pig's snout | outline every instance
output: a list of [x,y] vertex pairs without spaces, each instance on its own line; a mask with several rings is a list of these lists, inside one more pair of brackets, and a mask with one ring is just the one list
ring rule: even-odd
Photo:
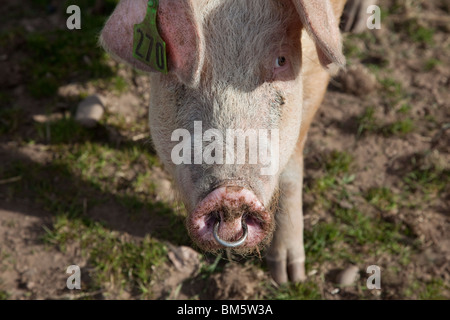
[[272,231],[272,218],[253,192],[242,187],[232,186],[225,186],[216,189],[210,193],[199,203],[194,211],[188,219],[188,229],[194,241],[203,249],[212,251],[228,247],[236,248],[237,250],[250,251],[267,240]]

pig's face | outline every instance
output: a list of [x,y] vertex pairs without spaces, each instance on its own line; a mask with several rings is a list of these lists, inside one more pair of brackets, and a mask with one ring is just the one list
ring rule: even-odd
[[[204,250],[216,250],[224,247],[235,247],[236,252],[245,253],[262,247],[270,241],[274,227],[273,209],[276,205],[279,176],[296,147],[302,118],[302,77],[301,34],[307,15],[299,15],[296,1],[257,0],[213,1],[181,1],[161,0],[159,20],[162,37],[167,40],[170,74],[151,73],[150,128],[153,142],[165,167],[173,177],[188,212],[187,227],[192,239]],[[138,11],[146,8],[143,0],[140,9],[125,0],[117,7],[126,3],[128,11],[139,17],[135,24],[143,20]],[[115,54],[139,68],[138,64],[116,50],[110,49]],[[102,35],[104,46],[110,48],[105,37],[108,32],[108,23]],[[178,28],[169,22],[180,18],[184,19]],[[325,49],[322,53],[323,62],[331,62]]]
[[[302,105],[301,101],[302,83],[299,77],[301,66],[300,30],[298,17],[293,9],[274,1],[228,1],[218,7],[208,8],[202,26],[212,26],[203,30],[205,45],[205,61],[202,68],[198,85],[190,86],[180,81],[178,77],[155,74],[152,78],[152,85],[150,113],[150,127],[155,146],[165,166],[173,176],[189,214],[187,226],[192,237],[204,249],[215,249],[221,247],[213,237],[213,228],[216,220],[220,219],[219,235],[226,240],[236,239],[242,235],[242,215],[246,214],[246,223],[249,229],[248,240],[236,250],[245,251],[270,240],[274,222],[271,212],[263,208],[269,208],[278,183],[278,177],[295,147],[301,121]],[[194,157],[199,151],[194,149],[193,141],[195,136],[194,121],[201,122],[202,134],[209,129],[216,129],[223,138],[223,156],[210,164],[205,163],[204,156],[201,164],[195,164]],[[269,138],[268,149],[272,161],[264,166],[259,156],[251,163],[249,157],[250,147],[258,150],[262,142],[258,139],[248,140],[243,149],[234,144],[235,157],[226,160],[226,153],[230,152],[227,137],[227,129],[256,130]],[[172,152],[181,141],[171,141],[172,135],[179,128],[188,129],[192,138],[192,161],[188,164],[174,164]],[[238,164],[237,157],[241,152],[246,158],[243,164]],[[200,153],[204,152],[209,140],[199,136],[204,142]],[[234,215],[227,223],[225,215]],[[259,206],[253,212],[247,207]],[[219,191],[207,198],[213,190]],[[265,167],[269,174],[262,174]],[[279,149],[270,150],[272,146]]]

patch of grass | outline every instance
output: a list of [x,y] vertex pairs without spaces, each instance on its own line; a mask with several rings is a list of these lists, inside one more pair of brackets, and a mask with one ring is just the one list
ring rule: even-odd
[[430,28],[427,27],[420,24],[417,19],[413,18],[414,19],[407,20],[404,24],[403,28],[404,28],[407,34],[412,41],[418,43],[430,45],[433,44],[433,38],[435,31],[434,29]]
[[291,283],[280,286],[277,290],[269,290],[269,294],[267,295],[266,299],[275,300],[321,300],[322,298],[319,287],[318,287],[317,283],[310,281],[300,283]]
[[413,297],[414,299],[427,300],[448,300],[448,295],[444,294],[444,292],[450,290],[450,288],[444,282],[441,278],[434,278],[429,281],[424,283],[424,282],[416,280],[411,283],[404,293],[408,297]]
[[315,185],[314,183],[313,189],[318,191],[319,192],[324,192],[336,186],[337,184],[336,178],[332,176],[326,175],[316,180],[315,181]]
[[449,297],[444,295],[443,292],[445,290],[449,290],[450,288],[449,287],[445,285],[444,281],[440,278],[433,278],[433,279],[426,283],[425,286],[424,290],[419,294],[419,298],[423,300],[448,300]]
[[380,130],[383,135],[388,136],[404,135],[409,133],[413,131],[414,127],[414,123],[412,119],[408,118],[405,119],[396,121],[390,124],[383,126]]
[[121,205],[126,208],[127,208],[127,210],[130,214],[134,214],[138,212],[144,208],[145,206],[143,202],[137,197],[132,195],[126,194],[125,195],[119,198],[118,200]]
[[212,275],[218,272],[222,272],[223,267],[220,263],[223,257],[222,253],[219,253],[215,258],[213,263],[202,263],[200,273],[200,277],[203,279],[207,279]]
[[[124,172],[131,171],[133,167],[140,168],[139,172],[144,172],[151,169],[151,167],[157,164],[157,160],[154,155],[136,145],[125,146],[119,150],[108,145],[103,145],[90,142],[86,142],[72,148],[71,152],[66,154],[65,161],[71,169],[74,174],[91,183],[104,192],[121,191],[140,196],[151,196],[152,189],[145,190],[145,192],[138,192],[141,190],[135,188],[134,177],[130,175],[125,179]],[[144,199],[140,198],[141,202]]]
[[102,224],[86,218],[71,218],[66,215],[57,215],[51,229],[46,228],[46,233],[43,239],[46,243],[59,246],[62,251],[66,250],[67,245],[74,242],[78,243],[84,254],[88,257],[90,262],[97,271],[93,273],[95,285],[99,287],[109,286],[121,289],[138,289],[143,298],[151,298],[151,283],[156,273],[155,268],[166,261],[167,249],[163,244],[148,236],[138,241],[119,236],[118,233],[110,230]]
[[120,94],[126,91],[128,87],[128,85],[126,81],[123,77],[119,76],[117,76],[113,78],[111,82],[112,82],[112,86],[113,90],[114,91],[118,94]]
[[422,191],[426,193],[437,193],[443,190],[450,181],[450,170],[439,170],[437,167],[429,166],[425,167],[416,168],[404,175],[403,180],[406,184],[407,188],[413,191]]
[[356,40],[350,36],[346,36],[344,40],[345,41],[344,48],[344,53],[346,57],[352,58],[361,59],[365,57],[365,53],[360,49],[356,43]]
[[139,289],[143,298],[152,298],[151,283],[156,273],[155,269],[166,261],[167,253],[166,247],[149,236],[148,235],[139,243],[128,241],[121,239],[111,233],[104,233],[103,239],[94,246],[90,254],[92,263],[96,269],[96,280],[99,286],[108,282],[114,287],[118,286],[122,288],[130,285]]
[[431,124],[436,125],[440,124],[439,123],[439,122],[434,115],[430,114],[426,115],[425,115],[424,119]]
[[377,38],[374,34],[375,33],[366,31],[358,34],[355,34],[354,37],[358,39],[363,41],[365,45],[374,45],[378,43],[378,39]]
[[1,175],[6,178],[20,176],[22,180],[11,185],[11,190],[7,193],[10,198],[30,193],[35,196],[35,200],[42,205],[44,209],[55,215],[62,214],[76,218],[81,216],[85,210],[86,205],[90,208],[103,199],[112,198],[119,208],[127,212],[132,219],[149,212],[155,215],[159,215],[164,223],[152,233],[156,238],[169,239],[176,245],[185,245],[191,243],[184,226],[184,212],[181,206],[175,203],[171,204],[155,200],[157,189],[154,184],[154,180],[149,174],[157,161],[154,155],[141,146],[133,144],[125,144],[119,148],[115,148],[107,144],[101,144],[90,142],[70,144],[60,144],[50,147],[57,156],[53,161],[45,165],[21,161],[17,161],[7,167],[1,167]]
[[64,213],[71,212],[77,214],[83,211],[83,198],[90,202],[95,201],[92,197],[101,193],[114,195],[119,205],[135,212],[140,208],[145,208],[151,211],[169,215],[173,214],[168,205],[155,201],[155,190],[147,190],[137,189],[133,183],[135,171],[143,172],[150,171],[156,161],[154,156],[134,145],[126,146],[120,149],[113,148],[108,145],[101,145],[96,143],[87,142],[80,144],[75,144],[70,146],[60,145],[53,147],[58,157],[48,164],[44,165],[18,161],[1,170],[5,178],[21,176],[20,182],[14,184],[11,196],[30,191],[36,195],[36,200],[44,205],[45,209],[54,213]]
[[176,210],[161,202],[157,202],[155,207],[151,209],[159,215],[164,217],[167,223],[167,227],[161,228],[155,231],[154,235],[159,238],[166,239],[170,239],[171,243],[178,245],[185,245],[187,246],[192,245],[192,241],[188,235],[185,222],[186,217],[181,210]]
[[[377,134],[381,134],[387,137],[391,136],[402,135],[406,135],[414,130],[414,121],[410,118],[401,119],[388,124],[382,124],[380,120],[375,116],[375,109],[373,106],[369,106],[357,119],[358,126],[357,133],[357,137],[360,137],[366,134],[374,133]],[[410,110],[410,106],[404,103],[398,112],[402,113],[406,113]]]
[[391,104],[395,104],[406,96],[406,93],[403,87],[402,83],[393,78],[389,77],[385,77],[387,78],[378,79],[383,89],[385,94],[389,99],[391,103]]
[[376,218],[372,218],[356,209],[335,208],[335,214],[339,223],[343,223],[343,226],[346,236],[362,245],[377,244],[378,246],[387,245],[389,246],[393,243],[397,242],[401,236],[400,227]]
[[[406,226],[394,224],[361,212],[354,207],[350,209],[341,207],[337,204],[332,204],[330,209],[334,214],[332,221],[318,223],[309,230],[305,230],[305,251],[308,258],[307,263],[309,264],[322,263],[326,261],[331,261],[335,264],[339,261],[354,261],[352,262],[364,261],[368,255],[375,256],[385,253],[397,255],[399,263],[408,263],[410,254],[413,248],[405,243],[404,238],[410,236],[411,232]],[[355,251],[356,244],[358,248],[364,248]]]
[[5,177],[12,177],[21,176],[21,180],[11,185],[10,193],[12,197],[20,196],[23,192],[34,196],[33,200],[42,205],[45,210],[52,213],[64,212],[76,215],[82,211],[82,205],[81,201],[87,188],[81,188],[79,180],[72,177],[66,166],[53,163],[54,164],[40,165],[41,164],[18,160],[3,169]]
[[400,106],[400,108],[396,111],[399,113],[404,114],[408,114],[410,112],[412,107],[411,106],[409,103],[405,103]]
[[[353,58],[359,60],[364,60],[368,58],[371,53],[367,48],[375,47],[378,43],[377,39],[372,32],[365,32],[358,34],[347,34],[344,39],[344,52],[345,56],[349,58]],[[364,43],[364,46],[361,47],[361,43]]]
[[[148,133],[149,131],[148,125],[147,121],[140,121],[132,122],[128,121],[124,115],[116,113],[114,114],[106,112],[102,121],[100,122],[106,124],[115,128],[119,131],[128,134],[126,135]],[[148,134],[147,138],[150,139],[150,135]]]
[[[96,287],[113,286],[119,288],[128,288],[146,298],[151,297],[151,283],[156,275],[155,268],[165,261],[166,249],[155,237],[168,239],[175,244],[191,243],[184,228],[184,219],[181,215],[175,214],[173,208],[163,202],[155,202],[153,192],[145,192],[145,180],[151,176],[143,174],[138,184],[134,186],[132,176],[125,177],[124,174],[134,170],[145,172],[155,163],[154,156],[135,145],[127,145],[117,148],[92,142],[68,144],[63,143],[50,147],[58,156],[46,165],[19,160],[1,168],[2,175],[6,177],[22,176],[21,180],[13,185],[12,196],[33,195],[43,208],[54,215],[52,226],[46,227],[46,233],[43,240],[48,244],[57,246],[60,250],[65,251],[73,244],[81,248],[82,252],[96,269],[93,280]],[[112,198],[120,207],[137,211],[143,208],[160,215],[164,215],[164,224],[152,233],[152,237],[147,237],[141,241],[133,240],[83,216],[86,207],[90,208],[103,199]],[[60,142],[66,139],[66,133],[63,134]],[[141,192],[137,192],[139,186]]]
[[155,183],[152,179],[151,176],[150,172],[146,172],[138,173],[136,177],[132,183],[133,185],[133,189],[138,193],[146,193],[150,192],[151,193],[155,193],[157,190]]
[[18,39],[23,39],[26,33],[26,29],[21,26],[17,26],[13,27],[8,29],[9,30],[2,29],[0,32],[0,46],[5,48],[13,46],[17,40]]
[[442,64],[442,61],[439,60],[434,58],[429,58],[431,59],[426,60],[424,67],[425,71],[430,71],[434,70],[437,66]]
[[10,296],[10,295],[7,291],[1,290],[0,291],[0,300],[8,300]]
[[316,192],[322,193],[341,184],[345,184],[349,183],[354,180],[354,175],[350,175],[348,174],[350,166],[353,160],[351,155],[349,153],[338,151],[332,151],[324,156],[320,163],[321,168],[323,168],[325,174],[321,177],[315,180],[314,184],[310,188]]
[[[68,214],[57,214],[54,219],[51,228],[44,226],[45,234],[41,237],[44,243],[57,246],[60,251],[66,252],[68,244],[77,240],[80,242],[81,246],[85,249],[91,244],[89,241],[92,235],[100,232],[103,227],[100,223],[96,223],[90,220],[80,218],[80,214],[76,217]],[[83,234],[78,232],[83,231]]]
[[[70,31],[66,29],[41,32],[36,32],[28,33],[24,36],[25,44],[25,51],[30,54],[24,62],[25,68],[30,73],[26,76],[29,79],[28,88],[33,97],[39,98],[50,97],[56,94],[58,87],[74,78],[80,79],[95,78],[111,78],[114,72],[106,62],[106,57],[102,49],[98,47],[97,42],[98,35],[106,19],[114,5],[111,1],[107,1],[107,9],[104,15],[92,15],[88,9],[81,10],[82,29]],[[76,4],[83,8],[87,8],[93,5],[91,1],[83,0]]]
[[391,13],[391,12],[388,7],[383,6],[381,7],[380,8],[380,19],[382,23],[384,23],[388,17]]
[[419,297],[420,299],[425,300],[448,300],[448,296],[446,297],[443,293],[444,290],[449,290],[448,286],[446,286],[443,279],[439,278],[433,278],[433,279],[426,283],[425,286],[424,290],[420,292]]
[[328,173],[334,175],[342,174],[343,173],[347,173],[349,170],[350,165],[352,162],[352,157],[349,153],[340,151],[332,151],[327,157],[325,161],[325,168],[327,172]]
[[1,108],[0,111],[0,135],[4,134],[8,134],[12,133],[18,129],[24,118],[23,110],[20,108],[14,107],[16,108]]
[[431,153],[420,153],[412,156],[406,164],[402,179],[405,184],[406,191],[413,192],[422,192],[426,194],[437,194],[444,190],[446,186],[450,183],[450,171],[445,164],[433,158]]
[[4,91],[0,91],[0,105],[6,105],[10,103],[11,103],[12,99],[11,94],[8,92]]
[[40,139],[52,144],[62,144],[79,142],[89,140],[92,138],[92,131],[87,129],[82,126],[71,117],[65,117],[63,119],[48,123],[36,123],[35,126],[38,136]]
[[357,134],[358,137],[363,135],[367,133],[375,132],[378,128],[378,124],[375,115],[375,109],[373,106],[366,108],[364,112],[361,116],[357,117],[357,121],[358,125]]
[[433,36],[435,32],[435,30],[431,28],[429,28],[422,26],[418,26],[414,33],[412,34],[411,34],[413,41],[414,41],[427,44],[432,44],[433,42]]
[[405,11],[404,7],[404,2],[401,0],[394,0],[393,3],[392,2],[388,8],[387,8],[390,15],[403,13]]
[[[0,256],[1,260],[0,261],[3,262],[7,260],[10,256],[10,252],[9,254],[5,249],[0,249]],[[2,226],[7,226],[9,228],[13,228],[15,227],[15,223],[14,221],[10,221],[3,224],[2,222]]]
[[338,246],[344,242],[345,236],[342,232],[340,227],[335,223],[319,223],[310,230],[306,230],[304,235],[305,251],[308,258],[307,263],[311,264],[315,262],[320,262],[333,259],[338,256],[341,250]]
[[373,205],[380,210],[385,211],[389,211],[393,210],[397,208],[397,198],[390,189],[383,187],[379,188],[373,188],[369,189],[365,197],[367,201]]

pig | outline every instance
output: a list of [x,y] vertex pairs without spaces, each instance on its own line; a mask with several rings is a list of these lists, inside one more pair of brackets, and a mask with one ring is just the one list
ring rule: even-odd
[[[117,59],[149,74],[151,84],[149,114],[150,133],[155,149],[165,168],[173,179],[187,212],[186,223],[188,233],[195,244],[202,250],[216,252],[226,248],[237,254],[248,255],[264,252],[272,276],[277,283],[290,281],[297,282],[305,279],[302,206],[303,150],[311,122],[323,98],[331,74],[346,64],[338,22],[346,0],[160,0],[157,12],[157,28],[166,45],[168,68],[167,75],[133,57],[133,26],[142,22],[146,14],[147,0],[121,0],[104,26],[99,39],[104,49]],[[173,162],[173,151],[182,140],[173,137],[177,129],[194,137],[194,142],[204,145],[206,141],[195,136],[195,123],[201,123],[203,134],[212,129],[209,141],[230,129],[241,130],[236,139],[243,138],[249,141],[242,150],[226,150],[227,155],[234,161],[240,152],[249,157],[250,139],[244,135],[251,130],[267,130],[277,134],[268,139],[269,153],[277,158],[277,170],[269,174],[260,174],[264,164],[258,159],[257,163],[190,161],[178,163]],[[192,144],[191,157],[197,157]]]

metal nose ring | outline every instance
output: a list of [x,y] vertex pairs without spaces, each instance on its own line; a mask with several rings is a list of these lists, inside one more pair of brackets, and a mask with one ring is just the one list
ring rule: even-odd
[[240,239],[234,242],[230,242],[220,239],[219,235],[218,234],[218,230],[220,222],[221,221],[217,220],[214,226],[213,233],[213,235],[216,241],[221,245],[226,247],[230,247],[232,248],[237,247],[243,244],[247,238],[248,234],[248,230],[247,225],[243,219],[242,222],[243,234]]

